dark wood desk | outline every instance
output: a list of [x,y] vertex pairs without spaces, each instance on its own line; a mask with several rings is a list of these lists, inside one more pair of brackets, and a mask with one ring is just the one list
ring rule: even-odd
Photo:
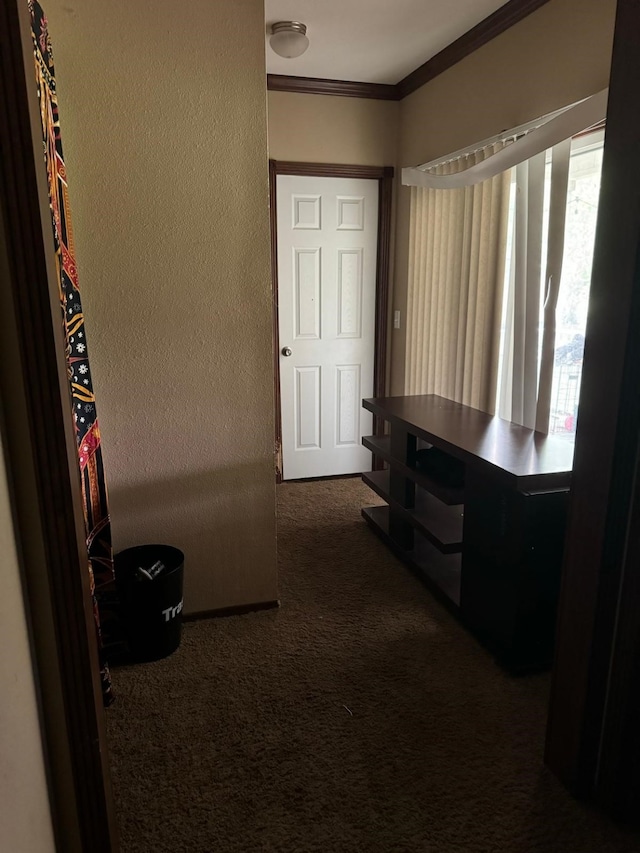
[[[434,395],[365,399],[362,405],[389,424],[389,435],[364,437],[362,443],[387,464],[386,470],[364,474],[362,479],[386,501],[388,506],[363,508],[363,516],[375,532],[430,586],[511,670],[526,670],[548,665],[551,659],[564,536],[566,509],[573,455],[573,442],[560,437],[547,436]],[[417,452],[428,445],[440,449],[464,464],[464,486],[453,486],[417,468]]]

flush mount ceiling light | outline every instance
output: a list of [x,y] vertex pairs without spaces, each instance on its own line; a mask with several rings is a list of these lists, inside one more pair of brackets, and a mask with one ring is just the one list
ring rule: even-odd
[[270,45],[275,53],[284,58],[295,58],[301,56],[307,49],[309,45],[309,40],[306,35],[307,27],[303,23],[292,21],[275,22],[271,28]]

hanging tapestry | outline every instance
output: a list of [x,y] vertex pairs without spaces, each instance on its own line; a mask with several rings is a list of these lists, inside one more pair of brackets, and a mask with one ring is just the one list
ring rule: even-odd
[[88,552],[88,567],[101,665],[101,676],[104,704],[109,705],[113,699],[107,657],[110,644],[116,642],[117,632],[115,628],[117,608],[110,523],[99,429],[89,364],[84,320],[78,284],[65,164],[63,158],[53,61],[46,16],[36,0],[29,0],[39,100],[52,220],[60,301],[65,331],[67,367],[77,442]]

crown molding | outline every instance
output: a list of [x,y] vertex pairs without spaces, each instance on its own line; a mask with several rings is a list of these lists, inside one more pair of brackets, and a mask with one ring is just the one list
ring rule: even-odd
[[403,99],[501,34],[550,1],[548,0],[510,0],[508,2],[412,72],[396,84],[384,84],[267,74],[267,87],[269,91],[278,91],[377,99],[398,101]]
[[547,3],[550,0],[511,0],[505,4],[400,81],[397,85],[401,99],[414,92],[422,86],[453,66],[504,32]]
[[267,90],[272,91],[280,91],[310,94],[328,95],[387,100],[399,100],[400,96],[396,85],[349,81],[334,80],[318,78],[301,77],[267,74]]

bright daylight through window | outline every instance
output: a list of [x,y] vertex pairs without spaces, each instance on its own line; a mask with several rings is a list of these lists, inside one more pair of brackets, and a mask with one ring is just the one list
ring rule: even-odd
[[[603,152],[604,131],[600,130],[574,139],[572,143],[566,209],[565,235],[561,281],[556,313],[556,333],[549,427],[549,433],[571,437],[575,432],[582,371],[582,363],[594,246]],[[516,186],[514,169],[510,203],[504,309],[507,305],[506,291],[509,283],[513,246]],[[546,165],[542,270],[545,269],[551,175],[551,164],[548,156]],[[544,286],[540,308],[539,343],[542,339]],[[503,321],[501,348],[501,356],[504,349],[505,325]],[[502,391],[498,387],[498,411]]]

